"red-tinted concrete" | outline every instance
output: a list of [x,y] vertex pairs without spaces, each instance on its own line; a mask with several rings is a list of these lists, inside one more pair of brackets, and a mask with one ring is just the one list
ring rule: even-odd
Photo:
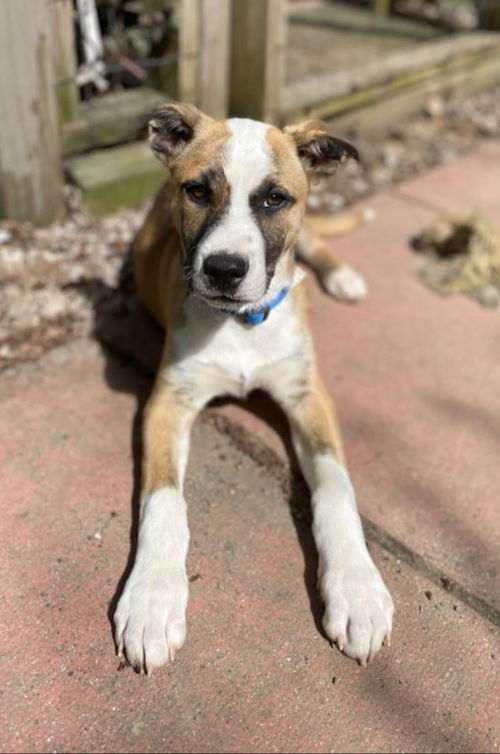
[[188,642],[174,664],[145,679],[129,669],[119,670],[106,611],[128,558],[132,481],[130,434],[135,408],[136,381],[111,363],[107,370],[115,390],[104,384],[100,359],[73,351],[66,361],[53,356],[39,368],[25,368],[15,381],[2,382],[3,518],[1,553],[4,590],[0,606],[2,626],[2,751],[172,752],[177,751],[395,751],[458,752],[493,751],[498,739],[497,699],[500,692],[496,673],[499,642],[491,624],[376,546],[372,549],[397,602],[397,624],[392,643],[366,671],[330,648],[314,622],[322,612],[314,586],[316,564],[308,524],[293,517],[278,481],[209,425],[199,423],[195,429],[187,489],[192,536],[188,570],[191,580]]
[[400,191],[404,196],[442,210],[459,211],[480,210],[500,222],[500,141],[484,141],[481,146],[470,155],[443,166],[409,181],[402,185]]
[[[207,422],[196,424],[187,487],[192,535],[188,570],[192,580],[188,640],[176,663],[145,679],[117,666],[107,612],[128,558],[133,482],[132,430],[138,395],[143,395],[148,385],[83,343],[66,348],[0,382],[0,476],[3,524],[0,536],[0,563],[2,575],[0,671],[2,696],[0,738],[2,751],[239,751],[394,751],[457,752],[496,751],[499,741],[499,634],[486,605],[499,602],[497,473],[500,452],[499,311],[487,311],[465,298],[439,299],[413,276],[420,260],[408,249],[407,240],[434,216],[422,203],[438,205],[436,171],[418,179],[419,195],[410,196],[417,182],[370,202],[378,211],[377,220],[336,243],[336,254],[360,269],[369,281],[370,298],[357,308],[332,303],[311,280],[312,320],[323,375],[338,404],[352,473],[363,513],[382,529],[369,543],[396,601],[394,643],[365,671],[327,645],[317,626],[321,611],[315,587],[315,557],[308,526],[300,513],[307,500],[296,490],[290,507],[274,464],[261,466]],[[424,576],[421,563],[409,568],[410,552],[402,562],[378,544],[386,531],[484,602],[478,613]],[[443,169],[461,177],[460,186],[493,185],[494,160],[483,157],[490,143],[473,155]],[[283,445],[274,430],[238,406],[222,409],[283,456]],[[260,398],[251,402],[258,415],[270,416],[268,406]],[[453,185],[456,207],[470,199]],[[476,193],[487,212],[487,197]]]

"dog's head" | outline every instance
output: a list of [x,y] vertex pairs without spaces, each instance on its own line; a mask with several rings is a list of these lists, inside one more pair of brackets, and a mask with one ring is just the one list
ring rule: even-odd
[[321,121],[310,121],[281,129],[256,121],[244,119],[214,120],[190,104],[171,104],[154,111],[149,124],[149,142],[156,156],[169,168],[173,187],[172,212],[181,238],[184,270],[191,290],[214,306],[239,310],[253,306],[264,299],[269,288],[280,288],[290,282],[293,265],[293,250],[304,213],[310,178],[314,173],[331,173],[345,157],[358,157],[354,147],[330,135]]

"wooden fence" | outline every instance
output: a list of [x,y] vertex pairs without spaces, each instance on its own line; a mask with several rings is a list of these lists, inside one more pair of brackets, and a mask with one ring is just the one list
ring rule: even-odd
[[[410,54],[396,50],[373,64],[350,70],[326,71],[293,81],[285,81],[285,42],[288,0],[170,0],[177,10],[176,92],[144,87],[106,95],[84,103],[79,99],[73,17],[73,0],[0,0],[0,216],[46,224],[58,218],[64,212],[62,157],[137,139],[139,124],[149,110],[169,96],[194,103],[213,116],[238,115],[278,123],[301,117],[337,117],[341,126],[354,127],[366,108],[378,106],[383,118],[391,111],[396,119],[406,112],[410,102],[423,102],[433,91],[488,85],[499,79],[500,70],[499,34],[481,33],[449,37],[422,43]],[[390,7],[389,0],[373,0],[373,25],[396,23],[383,17]],[[151,8],[160,6],[166,0],[144,0]]]
[[[165,99],[165,95],[151,90],[142,93],[132,90],[120,97],[110,95],[100,98],[99,107],[87,107],[79,101],[78,90],[72,0],[0,0],[0,100],[2,119],[0,134],[0,216],[47,225],[63,213],[61,155],[132,138],[136,123],[129,115],[134,108],[144,114],[149,106]],[[282,68],[284,0],[177,0],[179,22],[177,80],[177,99],[193,102],[215,117],[224,117],[230,111],[246,116],[271,120],[276,118]]]

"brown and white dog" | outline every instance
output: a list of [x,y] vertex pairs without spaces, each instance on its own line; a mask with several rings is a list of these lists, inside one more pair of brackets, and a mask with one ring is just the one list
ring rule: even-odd
[[366,547],[353,489],[347,470],[335,409],[320,378],[306,320],[300,272],[294,263],[296,247],[333,295],[353,300],[365,294],[363,279],[352,269],[334,262],[322,244],[307,244],[300,236],[310,179],[315,172],[330,172],[347,156],[357,157],[355,148],[329,135],[323,122],[311,121],[282,129],[247,119],[214,120],[190,105],[174,104],[158,109],[150,122],[150,143],[154,152],[169,169],[171,178],[160,191],[133,245],[136,280],[142,301],[166,330],[166,343],[156,382],[144,414],[142,488],[137,554],[114,616],[116,647],[136,669],[148,672],[172,659],[185,642],[188,592],[186,564],[189,536],[183,488],[191,425],[200,409],[217,395],[228,394],[242,398],[256,388],[267,390],[289,417],[295,451],[312,494],[313,532],[319,555],[319,586],[325,605],[323,625],[327,635],[345,653],[365,665],[391,634],[393,602]]

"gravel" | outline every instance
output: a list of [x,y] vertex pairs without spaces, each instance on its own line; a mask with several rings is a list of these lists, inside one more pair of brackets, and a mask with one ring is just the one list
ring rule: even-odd
[[110,311],[118,315],[127,310],[130,294],[120,283],[120,274],[130,240],[142,220],[144,210],[123,210],[97,222],[75,209],[75,189],[67,189],[71,200],[68,216],[64,221],[43,229],[34,229],[30,225],[4,221],[0,227],[0,369],[37,358],[51,348],[74,338],[89,335],[93,331],[95,313],[99,310]]

